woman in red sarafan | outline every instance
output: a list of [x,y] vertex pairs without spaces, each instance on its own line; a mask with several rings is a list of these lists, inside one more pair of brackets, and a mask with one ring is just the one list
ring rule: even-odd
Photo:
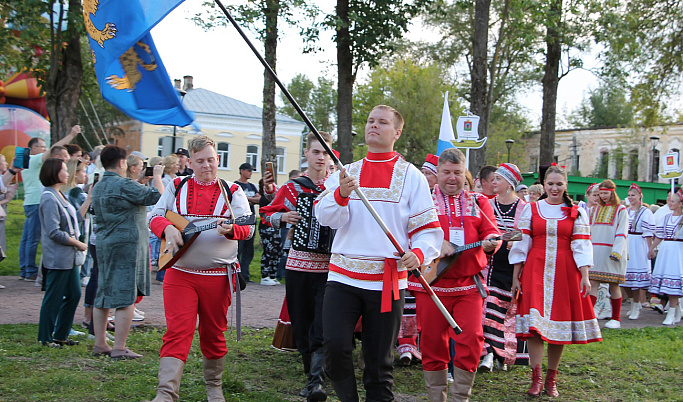
[[[531,395],[540,395],[544,387],[548,396],[559,396],[556,385],[557,370],[565,344],[583,344],[602,340],[598,323],[593,312],[593,307],[587,296],[590,290],[588,271],[592,263],[592,246],[590,240],[590,230],[588,218],[583,210],[573,205],[566,192],[567,176],[563,169],[553,166],[546,173],[544,187],[548,198],[526,205],[517,227],[523,231],[523,239],[512,246],[509,259],[515,266],[511,291],[514,295],[519,291],[516,321],[516,337],[527,340],[532,370],[532,384],[527,393]],[[548,343],[548,367],[545,386],[542,382],[541,365],[544,351],[544,342]]]

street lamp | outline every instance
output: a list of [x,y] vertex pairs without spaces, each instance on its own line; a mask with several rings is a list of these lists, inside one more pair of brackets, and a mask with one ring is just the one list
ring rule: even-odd
[[[173,128],[173,132],[172,147],[171,153],[175,153],[177,149],[176,146],[176,130],[177,128],[174,124]],[[184,90],[177,88],[176,87],[176,91],[180,97],[181,105],[187,92]]]
[[515,141],[512,139],[506,139],[505,142],[507,149],[507,162],[510,163],[510,152],[511,148]]
[[656,146],[660,139],[658,136],[650,136],[649,138],[651,142],[652,146],[651,177],[651,182],[655,181],[656,174],[655,169],[655,156]]

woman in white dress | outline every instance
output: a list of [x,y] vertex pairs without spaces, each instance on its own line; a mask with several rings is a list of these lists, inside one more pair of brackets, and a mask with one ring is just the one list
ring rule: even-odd
[[646,297],[645,293],[650,284],[651,262],[648,258],[649,250],[652,245],[655,226],[653,213],[647,207],[642,204],[642,189],[634,182],[629,188],[627,197],[630,204],[628,211],[629,217],[628,246],[628,257],[625,283],[621,285],[631,298],[631,309],[629,313],[629,319],[634,320],[638,319],[642,305]]
[[625,206],[621,204],[616,192],[616,184],[611,180],[605,180],[599,184],[599,205],[590,209],[591,239],[593,245],[593,257],[594,265],[590,272],[591,288],[591,301],[596,305],[599,284],[607,282],[610,292],[610,302],[612,309],[612,318],[605,324],[606,328],[615,329],[620,328],[622,297],[620,284],[625,283],[627,253],[628,213]]
[[655,238],[649,249],[649,258],[654,258],[655,254],[654,249],[659,245],[659,250],[652,275],[651,282],[649,289],[650,293],[659,295],[663,294],[669,296],[669,306],[664,325],[672,325],[680,321],[683,313],[679,304],[679,299],[683,294],[683,230],[683,191],[679,190],[670,196],[669,203],[672,212],[664,217],[661,222],[656,225]]

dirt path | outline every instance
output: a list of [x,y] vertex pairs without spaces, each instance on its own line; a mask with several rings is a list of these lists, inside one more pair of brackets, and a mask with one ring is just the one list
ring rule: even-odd
[[[43,294],[33,282],[20,281],[17,276],[0,276],[0,285],[4,285],[6,289],[0,289],[0,324],[27,323],[38,323],[39,315]],[[285,286],[263,286],[256,283],[249,283],[247,287],[242,293],[242,325],[246,327],[275,327],[285,294]],[[139,309],[145,312],[145,320],[141,322],[148,325],[165,325],[162,291],[160,284],[153,280],[151,295],[147,297],[138,305]],[[622,308],[622,328],[634,328],[650,326],[661,326],[664,316],[648,308],[643,309],[638,320],[629,320],[627,315],[628,305]],[[82,299],[76,314],[75,322],[79,324],[83,319]],[[600,320],[601,328],[607,320]],[[84,294],[85,288],[82,288]]]
[[[38,323],[43,294],[34,282],[18,280],[19,276],[0,276],[0,285],[4,285],[6,289],[0,289],[0,324],[29,323]],[[241,293],[242,299],[242,325],[246,327],[275,327],[285,294],[285,286],[263,286],[256,283],[249,283],[246,289]],[[137,307],[145,313],[145,320],[141,322],[148,325],[165,325],[162,290],[162,286],[153,280],[150,296],[146,297]],[[75,318],[75,323],[80,323],[83,319],[84,311],[81,299]],[[86,288],[82,288],[83,296]]]

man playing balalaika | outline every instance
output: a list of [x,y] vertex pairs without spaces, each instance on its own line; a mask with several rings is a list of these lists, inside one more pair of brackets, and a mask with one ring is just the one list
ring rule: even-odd
[[210,227],[217,224],[216,230],[207,230],[199,233],[195,240],[172,266],[167,271],[163,284],[164,304],[167,327],[160,353],[159,380],[155,401],[177,401],[183,369],[191,346],[198,315],[200,343],[203,356],[204,378],[209,401],[224,401],[221,386],[227,348],[224,333],[227,329],[227,310],[230,305],[239,266],[237,256],[237,241],[251,238],[254,232],[253,220],[244,224],[227,223],[224,218],[237,219],[244,222],[244,217],[252,217],[246,195],[238,185],[217,178],[217,170],[219,162],[215,142],[207,136],[200,135],[189,141],[190,165],[195,175],[176,178],[166,189],[152,211],[149,220],[150,229],[159,237],[165,237],[165,253],[173,254],[185,244],[180,232],[167,218],[169,212],[177,214],[196,226]]

